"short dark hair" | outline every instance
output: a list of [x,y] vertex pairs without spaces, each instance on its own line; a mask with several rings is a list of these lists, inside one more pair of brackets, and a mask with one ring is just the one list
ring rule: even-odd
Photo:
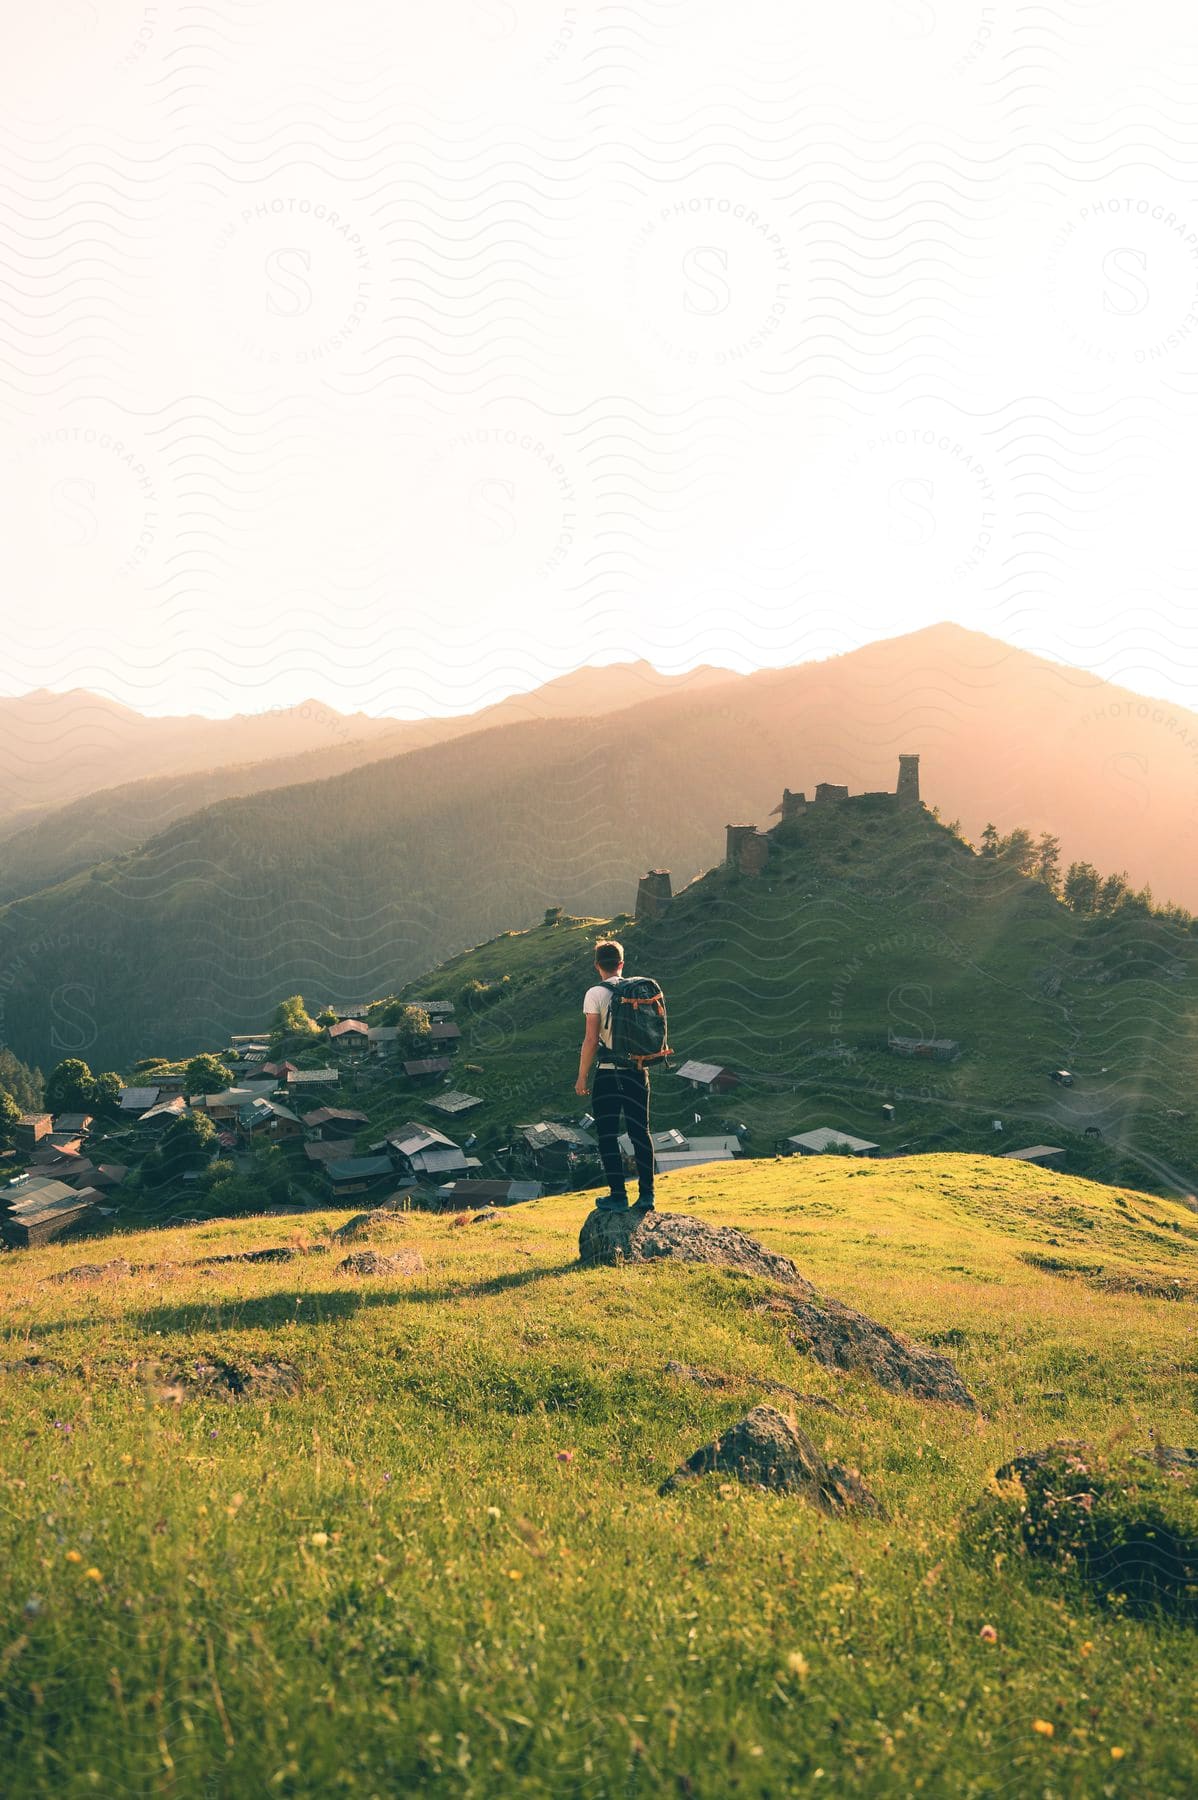
[[596,946],[594,961],[605,972],[612,972],[624,962],[624,952],[622,944],[615,940],[606,940]]

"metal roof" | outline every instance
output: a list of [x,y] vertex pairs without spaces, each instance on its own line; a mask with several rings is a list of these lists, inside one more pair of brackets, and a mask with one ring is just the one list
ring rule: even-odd
[[845,1131],[829,1127],[821,1127],[807,1132],[790,1136],[786,1142],[818,1153],[825,1151],[832,1145],[846,1145],[854,1152],[879,1149],[879,1145],[868,1140],[863,1140]]
[[710,1082],[722,1075],[733,1073],[724,1066],[691,1060],[682,1064],[676,1072],[682,1079]]
[[1000,1154],[1007,1159],[1021,1159],[1030,1160],[1034,1158],[1049,1155],[1060,1155],[1065,1154],[1064,1148],[1042,1145],[1035,1145],[1008,1151]]
[[288,1085],[311,1085],[319,1083],[339,1084],[339,1071],[331,1066],[312,1069],[292,1069],[288,1075]]
[[453,1066],[452,1059],[446,1056],[429,1058],[412,1059],[402,1062],[403,1072],[408,1076],[448,1072]]
[[131,1110],[142,1111],[154,1105],[158,1099],[160,1090],[156,1085],[152,1087],[130,1087],[122,1090],[119,1103],[122,1110]]
[[482,1098],[457,1090],[453,1090],[436,1097],[430,1097],[426,1103],[432,1108],[448,1113],[461,1113],[483,1103]]
[[459,1199],[474,1204],[495,1200],[512,1202],[540,1198],[544,1190],[541,1183],[529,1180],[479,1179],[467,1178],[446,1183],[437,1189],[438,1197]]
[[481,1159],[467,1155],[464,1151],[456,1147],[430,1149],[416,1153],[410,1160],[413,1168],[427,1174],[446,1173],[452,1169],[481,1167]]
[[394,1173],[390,1158],[383,1156],[370,1157],[352,1157],[339,1161],[331,1161],[326,1164],[326,1172],[333,1183],[346,1180],[375,1178]]
[[581,1128],[552,1121],[542,1121],[537,1123],[517,1125],[515,1129],[530,1147],[536,1149],[546,1149],[558,1144],[562,1144],[590,1149],[596,1147],[597,1140],[594,1136]]
[[434,1145],[457,1148],[449,1137],[437,1129],[409,1120],[388,1136],[386,1140],[402,1155],[409,1156]]

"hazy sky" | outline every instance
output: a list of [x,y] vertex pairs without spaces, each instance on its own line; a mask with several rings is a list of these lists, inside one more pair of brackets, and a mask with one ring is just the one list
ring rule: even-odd
[[724,0],[562,5],[558,0],[161,0],[49,0],[8,14],[0,79],[0,520],[5,558],[3,692],[85,685],[152,712],[257,710],[314,694],[342,708],[403,715],[471,709],[582,663],[646,657],[669,672],[711,661],[741,670],[823,656],[946,617],[1192,707],[1198,704],[1194,429],[1198,398],[1198,26],[1189,7],[1154,0],[977,5],[973,0]]

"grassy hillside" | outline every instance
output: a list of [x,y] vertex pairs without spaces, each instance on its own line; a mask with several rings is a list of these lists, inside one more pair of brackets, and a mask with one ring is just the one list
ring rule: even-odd
[[920,751],[923,795],[977,838],[986,819],[1059,835],[1065,862],[1082,856],[1180,903],[1197,897],[1193,766],[1198,720],[958,628],[940,627],[817,664],[662,695],[600,719],[537,719],[495,727],[317,782],[226,800],[189,815],[142,847],[0,910],[0,969],[5,983],[3,1033],[24,1060],[49,1063],[57,1047],[89,1049],[101,1065],[191,1050],[260,1019],[280,997],[300,989],[325,998],[389,991],[444,958],[556,903],[575,913],[607,914],[631,905],[637,877],[648,866],[670,866],[677,886],[722,857],[724,824],[744,818],[764,824],[784,785],[810,792],[818,780],[846,782],[854,791],[893,787],[899,750]]
[[[974,1508],[1012,1453],[1062,1437],[1086,1438],[1111,1453],[1198,1440],[1190,1315],[1198,1220],[1175,1204],[982,1158],[944,1155],[859,1166],[836,1158],[682,1172],[662,1183],[665,1204],[748,1232],[794,1260],[819,1290],[949,1351],[979,1401],[979,1415],[881,1390],[869,1377],[814,1365],[791,1344],[768,1309],[769,1284],[712,1269],[661,1264],[588,1272],[574,1260],[585,1196],[542,1201],[473,1225],[422,1214],[377,1230],[375,1248],[420,1252],[422,1273],[360,1281],[339,1273],[326,1231],[346,1216],[244,1222],[124,1238],[107,1249],[134,1266],[124,1278],[55,1281],[81,1254],[65,1245],[0,1258],[5,1370],[0,1375],[0,1736],[12,1791],[62,1800],[98,1792],[203,1796],[440,1793],[452,1796],[774,1796],[807,1790],[885,1796],[1179,1796],[1198,1785],[1190,1702],[1198,1666],[1193,1629],[1129,1610],[1060,1569],[990,1552]],[[860,1470],[887,1517],[826,1517],[807,1504],[711,1478],[661,1499],[662,1477],[763,1397],[763,1377],[834,1403],[793,1402],[793,1418],[828,1455]],[[222,1400],[187,1390],[213,1364],[248,1373],[274,1362],[296,1391]],[[313,1253],[277,1263],[208,1262],[287,1240]],[[1048,1257],[1121,1271],[1123,1291],[1046,1267]],[[666,1374],[671,1358],[726,1378],[718,1389]],[[1182,1277],[1190,1300],[1143,1296]]]
[[[655,1125],[691,1127],[696,1106],[711,1130],[726,1116],[750,1126],[754,1151],[772,1151],[775,1137],[829,1124],[895,1149],[970,1148],[993,1152],[1043,1142],[1062,1145],[1079,1172],[1190,1191],[1198,1184],[1198,1124],[1192,1102],[1198,1067],[1198,942],[1191,931],[1129,909],[1107,921],[1075,916],[1037,884],[979,856],[923,811],[896,815],[860,799],[776,832],[767,875],[752,881],[719,866],[680,892],[666,918],[654,924],[576,919],[502,935],[417,979],[407,993],[460,995],[474,981],[486,990],[458,1011],[464,1034],[461,1057],[482,1072],[453,1078],[489,1102],[469,1120],[484,1139],[519,1118],[579,1114],[572,1091],[591,948],[600,932],[613,928],[625,943],[628,969],[655,974],[666,990],[675,1052],[732,1066],[744,1079],[726,1098],[699,1098],[666,1069],[653,1076]],[[957,1038],[964,1054],[952,1064],[900,1058],[885,1049],[889,1033]],[[372,1125],[411,1111],[411,1092],[383,1090],[373,1102]],[[1057,1089],[1047,1075],[1061,1065],[1077,1072],[1073,1089]],[[882,1103],[895,1104],[893,1123],[882,1118]]]

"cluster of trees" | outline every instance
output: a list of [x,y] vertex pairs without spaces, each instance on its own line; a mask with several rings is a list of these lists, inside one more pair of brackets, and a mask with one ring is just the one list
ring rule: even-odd
[[1062,875],[1060,863],[1061,849],[1059,838],[1045,831],[1037,839],[1027,828],[1018,827],[1003,837],[992,823],[987,823],[981,836],[980,855],[998,861],[1022,875],[1036,879],[1074,911],[1083,914],[1109,915],[1122,908],[1131,908],[1186,925],[1193,923],[1191,912],[1174,904],[1157,905],[1149,885],[1134,890],[1126,870],[1104,876],[1088,861],[1073,861]]
[[30,1069],[7,1048],[0,1048],[0,1148],[7,1148],[11,1145],[16,1125],[23,1112],[42,1110],[44,1082],[40,1070]]

